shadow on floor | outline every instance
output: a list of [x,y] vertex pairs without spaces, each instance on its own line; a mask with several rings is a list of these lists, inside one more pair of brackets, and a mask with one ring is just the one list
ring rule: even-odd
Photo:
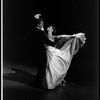
[[3,76],[4,80],[9,80],[14,81],[28,85],[33,86],[34,80],[35,79],[35,75],[33,75],[28,72],[21,69],[15,68],[11,68],[11,70],[15,71],[15,73],[11,73],[5,74]]
[[[89,86],[82,87],[74,85],[74,87],[72,83],[70,83],[66,85],[65,88],[61,88],[55,89],[52,91],[48,91],[44,92],[43,90],[42,93],[39,89],[39,91],[22,90],[18,91],[20,90],[13,88],[5,88],[4,93],[5,97],[4,95],[5,99],[3,100],[27,100],[27,97],[30,100],[56,100],[56,99],[59,100],[100,100],[98,99],[97,98],[97,88],[93,87],[87,87]],[[14,81],[25,84],[31,86],[35,87],[33,85],[35,77],[35,75],[33,75],[28,72],[21,69],[14,68],[10,68],[14,71],[16,72],[14,73],[15,74],[11,73],[4,75],[4,80],[9,80]]]

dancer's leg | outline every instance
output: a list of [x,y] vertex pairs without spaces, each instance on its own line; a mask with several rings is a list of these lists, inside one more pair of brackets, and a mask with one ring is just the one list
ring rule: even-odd
[[42,54],[40,58],[39,57],[39,62],[37,63],[39,63],[37,75],[35,80],[35,84],[38,85],[42,84],[43,79],[45,74],[46,62],[46,56],[45,52],[46,54],[45,50],[43,53],[42,51]]

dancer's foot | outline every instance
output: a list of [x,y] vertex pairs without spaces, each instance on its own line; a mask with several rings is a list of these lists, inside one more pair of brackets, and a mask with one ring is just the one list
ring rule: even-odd
[[66,82],[67,81],[63,80],[62,81],[60,84],[62,87],[66,86]]

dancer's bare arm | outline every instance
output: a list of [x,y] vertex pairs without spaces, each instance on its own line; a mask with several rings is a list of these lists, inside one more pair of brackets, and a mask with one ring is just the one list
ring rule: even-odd
[[71,37],[73,35],[60,35],[56,36],[57,38],[66,37]]
[[70,35],[60,35],[56,36],[57,38],[66,37],[78,37],[86,35],[83,33],[76,33],[78,34]]

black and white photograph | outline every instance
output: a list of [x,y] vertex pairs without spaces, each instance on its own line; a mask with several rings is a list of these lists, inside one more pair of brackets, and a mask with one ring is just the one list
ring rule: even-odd
[[65,1],[59,0],[50,0],[52,1],[46,0],[2,0],[1,3],[1,45],[1,80],[2,86],[1,84],[2,89],[1,90],[2,100],[99,100],[99,13],[99,0],[63,0]]

